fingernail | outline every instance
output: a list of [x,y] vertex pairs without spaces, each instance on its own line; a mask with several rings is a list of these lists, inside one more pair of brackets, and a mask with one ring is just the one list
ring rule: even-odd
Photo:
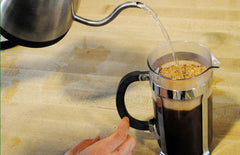
[[129,122],[129,118],[127,117],[122,118],[125,119]]

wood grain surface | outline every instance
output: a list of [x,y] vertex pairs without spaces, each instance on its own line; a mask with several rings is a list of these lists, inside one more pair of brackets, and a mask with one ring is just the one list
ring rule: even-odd
[[[115,103],[115,95],[120,79],[129,72],[137,70],[147,70],[146,58],[158,45],[166,43],[159,27],[145,11],[137,8],[129,8],[120,13],[118,17],[107,25],[100,27],[92,27],[74,22],[67,35],[58,43],[45,48],[29,48],[18,46],[11,49],[1,51],[1,155],[60,155],[83,139],[92,138],[98,135],[102,138],[114,131],[120,122]],[[240,19],[240,0],[234,0],[157,0],[141,0],[146,4],[155,10],[173,40],[186,40],[200,43],[208,47],[211,51],[222,63],[221,68],[214,71],[213,98],[213,116],[214,126],[213,155],[240,155]],[[144,120],[153,117],[153,109],[150,88],[148,82],[139,82],[131,85],[127,90],[126,101],[127,107],[134,117]],[[81,0],[78,15],[95,20],[103,18],[113,11],[116,6],[126,1],[123,0]],[[139,131],[131,128],[130,133],[138,142],[132,154],[136,155],[150,155],[159,154],[160,149],[154,137],[150,132]]]

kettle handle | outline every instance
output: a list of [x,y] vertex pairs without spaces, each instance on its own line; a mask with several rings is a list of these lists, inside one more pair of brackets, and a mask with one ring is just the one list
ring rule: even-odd
[[106,24],[110,22],[123,10],[130,7],[141,8],[144,4],[140,2],[126,2],[122,4],[117,7],[110,15],[105,18],[104,19],[95,21],[83,18],[77,15],[76,14],[73,8],[73,4],[72,7],[72,12],[73,20],[74,20],[81,23],[91,26],[101,26]]

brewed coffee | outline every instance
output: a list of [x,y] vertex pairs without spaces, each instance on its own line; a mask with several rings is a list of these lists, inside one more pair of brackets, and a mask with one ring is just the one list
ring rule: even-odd
[[[202,150],[202,104],[201,99],[202,101],[202,96],[195,99],[187,101],[176,101],[164,98],[158,97],[155,102],[154,100],[155,117],[159,117],[161,114],[161,109],[162,107],[165,133],[166,149],[168,155],[199,155],[203,154]],[[212,98],[211,95],[208,99],[208,126],[209,126],[208,130],[209,134],[208,133],[209,144],[211,143],[212,135]],[[157,131],[160,131],[160,119],[155,119],[157,120],[156,125]],[[163,103],[163,108],[161,104],[161,103]],[[159,144],[161,144],[160,142],[159,140]]]

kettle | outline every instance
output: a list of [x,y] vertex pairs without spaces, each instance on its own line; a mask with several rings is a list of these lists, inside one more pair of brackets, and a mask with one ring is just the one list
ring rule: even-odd
[[99,26],[104,25],[108,23],[114,19],[120,12],[126,8],[133,7],[139,8],[142,3],[138,2],[126,2],[120,5],[107,17],[101,20],[95,21],[87,19],[80,17],[76,14],[79,4],[79,0],[1,0],[1,33],[5,38],[18,44],[23,46],[30,47],[43,47],[51,45],[61,40],[66,34],[71,27],[72,21],[76,21],[90,26]]

